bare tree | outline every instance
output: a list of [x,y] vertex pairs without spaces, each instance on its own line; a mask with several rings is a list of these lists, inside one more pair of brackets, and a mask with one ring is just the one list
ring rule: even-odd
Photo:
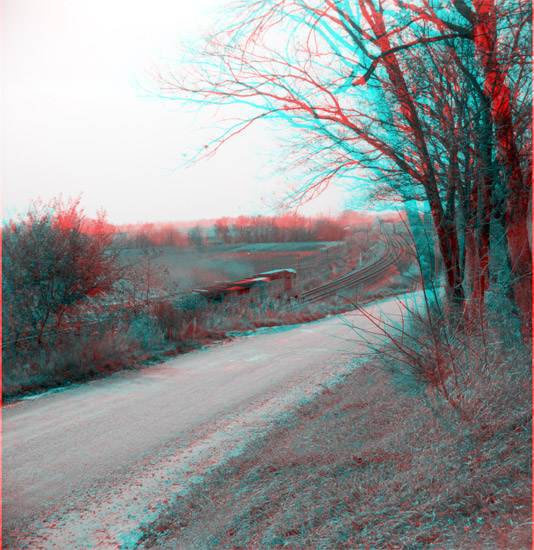
[[249,111],[199,152],[199,157],[213,155],[225,141],[259,120],[271,120],[294,129],[292,147],[284,149],[284,164],[307,169],[310,176],[290,196],[296,201],[318,194],[334,177],[365,177],[373,182],[388,182],[402,200],[415,199],[427,202],[444,267],[451,302],[465,311],[464,265],[467,256],[474,299],[482,304],[487,283],[490,224],[496,196],[496,166],[501,166],[506,235],[515,281],[515,300],[520,311],[525,335],[529,333],[531,306],[530,282],[531,265],[526,223],[532,166],[525,152],[531,148],[530,124],[518,118],[519,112],[528,118],[529,94],[520,91],[529,73],[529,47],[530,9],[525,0],[497,3],[493,0],[474,0],[472,6],[463,0],[455,0],[445,4],[427,0],[383,2],[379,0],[326,0],[314,3],[304,0],[236,1],[216,29],[191,55],[191,71],[159,76],[162,95],[231,110],[238,103]]

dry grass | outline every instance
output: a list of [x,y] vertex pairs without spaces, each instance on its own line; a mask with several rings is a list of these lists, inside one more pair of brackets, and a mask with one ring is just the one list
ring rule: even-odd
[[27,341],[23,347],[11,347],[3,350],[2,365],[2,396],[4,400],[11,400],[27,394],[37,393],[53,388],[104,376],[152,359],[154,355],[165,350],[164,335],[153,319],[143,314],[125,322],[105,323],[81,328],[73,332],[55,335],[46,339],[39,345],[34,341]]
[[153,307],[113,322],[94,325],[69,333],[50,336],[39,345],[34,341],[23,342],[22,346],[4,348],[2,356],[2,396],[4,400],[12,400],[27,394],[37,393],[53,388],[108,375],[119,370],[137,367],[186,352],[211,342],[232,337],[258,328],[301,323],[315,320],[347,307],[346,303],[340,300],[317,304],[306,304],[294,311],[286,311],[281,303],[271,300],[254,303],[235,301],[199,310],[183,311],[175,309],[171,304],[157,304]]
[[318,319],[336,311],[347,309],[347,304],[341,300],[332,300],[328,303],[306,304],[294,311],[286,311],[281,303],[272,300],[254,303],[235,301],[199,310],[183,311],[175,309],[171,304],[157,304],[153,307],[114,321],[85,327],[69,333],[50,336],[39,345],[34,341],[23,342],[21,346],[6,347],[2,353],[2,396],[4,400],[11,401],[24,395],[38,393],[53,388],[104,376],[123,369],[137,367],[196,349],[211,342],[237,336],[243,332],[253,331],[258,328],[302,323]]
[[[335,392],[327,391],[315,402],[302,406],[293,420],[214,473],[208,481],[181,499],[156,523],[145,528],[144,548],[217,549],[396,549],[412,550],[433,549],[521,550],[531,548],[531,380],[528,354],[501,339],[487,350],[485,374],[465,390],[464,415],[442,399],[439,414],[433,413],[416,392],[405,392],[398,387],[399,377],[392,365],[385,371],[383,361],[372,362],[356,371]],[[476,336],[465,335],[473,349],[482,355]],[[502,328],[495,324],[488,333],[503,335]],[[431,404],[434,412],[440,396],[438,392]]]
[[8,347],[3,350],[2,397],[6,400],[13,400],[27,394],[38,393],[45,390],[108,375],[124,368],[133,368],[192,350],[211,342],[224,339],[261,328],[304,323],[353,309],[356,303],[367,302],[406,290],[405,281],[396,273],[389,273],[384,280],[363,293],[329,298],[321,302],[300,304],[297,308],[287,309],[285,301],[270,299],[252,301],[248,300],[236,300],[197,309],[177,309],[170,303],[156,303],[152,306],[71,333],[49,337],[39,346],[34,340],[15,347]]

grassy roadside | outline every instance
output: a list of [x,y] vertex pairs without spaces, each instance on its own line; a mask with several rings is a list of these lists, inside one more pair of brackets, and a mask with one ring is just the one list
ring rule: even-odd
[[[291,423],[282,426],[263,441],[253,444],[241,457],[235,457],[185,497],[180,498],[159,521],[146,527],[142,548],[219,549],[361,549],[522,550],[531,549],[531,376],[528,355],[503,338],[491,341],[499,346],[487,350],[489,370],[476,383],[471,380],[463,396],[462,413],[443,403],[438,414],[418,392],[400,388],[398,370],[384,367],[383,357],[377,355],[333,391],[326,391],[316,400],[301,407]],[[491,327],[488,336],[504,336],[502,327]]]
[[240,332],[250,332],[260,328],[305,323],[354,308],[354,303],[363,303],[405,291],[407,283],[399,274],[395,267],[392,271],[357,295],[341,298],[335,297],[316,303],[306,303],[295,309],[287,310],[283,302],[271,300],[252,303],[236,301],[200,309],[178,309],[167,303],[155,304],[128,315],[119,315],[101,324],[81,329],[73,333],[59,334],[48,339],[40,345],[33,341],[28,342],[19,348],[6,348],[2,350],[2,398],[4,403],[13,402],[23,397],[52,389],[107,376],[121,370],[139,368],[180,355],[217,341],[238,337]]

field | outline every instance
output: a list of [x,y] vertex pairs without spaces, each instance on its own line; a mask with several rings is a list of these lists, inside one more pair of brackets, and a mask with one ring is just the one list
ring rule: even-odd
[[126,250],[121,253],[121,260],[124,265],[133,264],[147,272],[149,257],[153,266],[157,266],[160,271],[160,285],[178,292],[185,292],[196,288],[209,286],[221,281],[233,281],[249,277],[262,272],[277,269],[295,269],[300,279],[324,275],[329,279],[329,268],[336,267],[333,271],[348,270],[358,263],[360,256],[360,247],[342,242],[294,242],[292,243],[271,243],[195,246],[181,247],[162,247],[155,250],[144,250],[138,249]]

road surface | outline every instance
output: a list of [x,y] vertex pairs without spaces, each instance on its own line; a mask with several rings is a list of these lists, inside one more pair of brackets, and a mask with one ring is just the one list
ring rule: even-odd
[[[280,422],[303,399],[310,399],[327,385],[338,382],[359,363],[353,358],[365,350],[356,333],[337,316],[312,323],[273,329],[212,346],[139,371],[118,373],[110,377],[3,407],[3,547],[39,549],[135,548],[141,533],[138,526],[155,519],[170,503],[173,497],[186,491],[212,468],[241,451],[252,441],[266,433],[275,421]],[[398,302],[390,299],[368,309],[375,315],[386,314],[398,318],[402,310]],[[356,310],[344,316],[360,330],[373,329],[372,323]]]

